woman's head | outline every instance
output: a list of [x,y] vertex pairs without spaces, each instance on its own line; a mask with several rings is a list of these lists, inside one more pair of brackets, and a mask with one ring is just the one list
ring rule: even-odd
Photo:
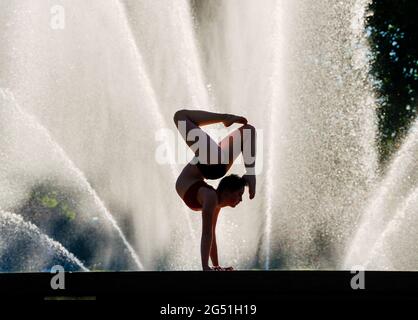
[[221,201],[224,206],[228,206],[235,207],[238,203],[242,201],[242,195],[245,189],[246,183],[245,179],[234,174],[224,177],[220,182],[217,188],[217,191],[220,195],[222,200]]

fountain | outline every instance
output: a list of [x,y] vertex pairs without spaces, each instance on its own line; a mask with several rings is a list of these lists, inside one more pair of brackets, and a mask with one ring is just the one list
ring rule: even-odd
[[[0,144],[2,152],[0,157],[2,168],[0,174],[2,201],[2,208],[15,210],[30,221],[37,224],[42,230],[46,231],[68,247],[76,249],[81,257],[87,262],[91,268],[100,269],[121,269],[142,268],[141,263],[113,218],[89,184],[83,174],[71,161],[62,149],[53,140],[47,130],[40,125],[34,118],[22,111],[9,91],[0,90],[0,112],[1,126],[3,130]],[[87,235],[96,239],[86,238]],[[111,251],[117,252],[110,256]],[[100,242],[100,246],[95,245]]]
[[2,235],[0,239],[0,272],[30,272],[49,271],[51,267],[51,261],[62,266],[69,271],[89,271],[73,254],[69,252],[59,243],[54,241],[44,234],[41,233],[37,227],[30,223],[26,222],[18,215],[8,212],[0,211],[1,216],[0,225],[0,231]]
[[[174,1],[152,0],[91,1],[73,0],[11,0],[1,5],[0,58],[0,124],[2,132],[0,139],[0,226],[7,231],[0,232],[0,261],[11,261],[2,270],[46,270],[56,263],[63,263],[68,270],[187,270],[200,268],[199,246],[200,216],[186,209],[174,190],[175,179],[185,163],[160,163],[154,158],[164,133],[176,132],[171,116],[180,108],[203,109],[244,115],[258,128],[263,138],[258,160],[263,169],[258,178],[258,196],[235,209],[224,209],[218,224],[219,260],[242,269],[340,269],[363,263],[378,268],[403,268],[389,257],[391,264],[378,262],[399,236],[397,231],[412,215],[416,194],[413,176],[411,165],[396,159],[386,178],[379,178],[377,174],[375,102],[368,75],[367,44],[364,38],[364,18],[368,0],[333,1],[285,0],[264,0],[260,3],[249,0]],[[11,244],[19,236],[27,246],[21,254],[41,257],[30,265],[6,258]],[[181,146],[166,143],[170,160],[176,153],[191,154]],[[50,26],[57,13],[57,7],[65,17],[62,28]],[[408,249],[414,238],[405,233],[400,240]],[[385,207],[381,222],[369,233],[369,228],[381,213]],[[396,188],[401,183],[403,187],[395,190],[392,201],[386,197],[389,188]],[[236,163],[231,170],[242,175],[243,167]],[[403,267],[413,269],[413,260],[408,261]],[[394,205],[404,195],[403,206]],[[391,222],[393,215],[399,223]]]
[[381,180],[366,206],[364,214],[359,222],[355,236],[350,244],[344,264],[347,269],[351,265],[363,265],[369,269],[382,270],[414,270],[417,265],[415,225],[418,221],[415,217],[417,197],[417,184],[418,180],[416,158],[418,145],[417,141],[418,133],[418,122],[411,129],[401,148],[394,157],[385,175]]

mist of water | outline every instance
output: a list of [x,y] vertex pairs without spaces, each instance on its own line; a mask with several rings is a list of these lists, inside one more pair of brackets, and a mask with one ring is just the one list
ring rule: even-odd
[[[182,108],[228,112],[246,116],[263,137],[258,160],[263,169],[257,180],[258,190],[254,201],[246,200],[236,209],[224,209],[217,227],[220,261],[241,268],[344,268],[356,262],[379,268],[400,267],[395,258],[394,244],[400,242],[410,251],[414,237],[409,233],[397,234],[412,217],[416,197],[413,164],[414,130],[384,178],[377,177],[375,104],[369,77],[368,47],[364,35],[364,19],[369,0],[332,1],[287,0],[167,1],[101,1],[63,0],[59,3],[65,11],[65,28],[56,30],[50,26],[52,0],[10,1],[0,6],[0,21],[4,27],[0,32],[0,87],[8,88],[16,98],[17,104],[2,103],[0,157],[4,165],[0,171],[0,208],[20,214],[30,212],[31,193],[40,183],[64,190],[69,201],[88,217],[107,216],[105,232],[123,242],[117,249],[107,245],[92,260],[103,258],[101,267],[118,268],[116,252],[121,248],[127,262],[123,268],[144,269],[196,269],[200,268],[199,249],[200,216],[186,208],[174,190],[175,179],[185,163],[160,164],[156,159],[159,129],[175,130],[172,118],[174,112]],[[168,142],[169,153],[184,152],[184,141]],[[243,166],[237,163],[230,172],[244,174]],[[414,260],[411,256],[402,266],[413,267]],[[39,227],[42,232],[50,231],[46,224]]]
[[385,174],[377,185],[376,189],[371,196],[365,207],[364,214],[359,222],[357,231],[350,244],[344,264],[347,269],[354,265],[364,265],[371,269],[411,270],[416,268],[417,255],[415,248],[416,238],[414,230],[417,222],[415,218],[416,209],[418,176],[417,172],[418,136],[418,124],[414,124],[401,148],[393,158]]
[[60,265],[69,271],[89,271],[74,255],[67,250],[59,243],[42,234],[36,226],[23,220],[21,216],[0,210],[0,272],[27,272],[48,271],[55,265]]
[[[0,90],[0,101],[1,105],[0,114],[2,133],[0,141],[0,147],[2,151],[0,158],[2,165],[0,172],[2,202],[2,208],[17,210],[22,202],[28,199],[33,192],[42,184],[46,184],[55,188],[70,188],[72,197],[77,198],[77,206],[80,214],[90,221],[97,219],[103,229],[108,233],[112,233],[111,229],[113,228],[124,244],[138,268],[143,268],[141,263],[113,218],[79,169],[75,167],[62,149],[51,137],[47,130],[38,123],[35,118],[23,112],[9,91]],[[104,255],[100,258],[102,267],[109,267],[109,258]],[[115,250],[118,246],[116,238],[111,245]],[[73,230],[74,233],[80,230]]]

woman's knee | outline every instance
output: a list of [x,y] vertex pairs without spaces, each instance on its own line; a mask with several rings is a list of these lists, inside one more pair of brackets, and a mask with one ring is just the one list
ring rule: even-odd
[[173,119],[176,125],[177,125],[178,122],[183,120],[183,122],[186,118],[185,114],[186,110],[185,109],[181,109],[181,110],[176,111],[173,117]]

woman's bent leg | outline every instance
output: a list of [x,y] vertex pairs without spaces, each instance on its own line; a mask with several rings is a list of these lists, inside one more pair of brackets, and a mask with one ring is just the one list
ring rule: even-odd
[[201,164],[217,164],[221,163],[223,157],[222,156],[221,148],[211,137],[192,121],[186,118],[175,118],[175,123],[183,139],[193,152]]

